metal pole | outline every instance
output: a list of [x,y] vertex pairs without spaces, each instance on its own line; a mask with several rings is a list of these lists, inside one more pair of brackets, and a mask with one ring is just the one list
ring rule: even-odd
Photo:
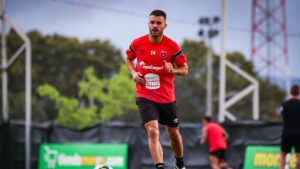
[[[26,50],[25,53],[26,56],[25,61],[25,112],[25,169],[30,169],[31,163],[31,112],[31,95],[32,97],[31,90],[31,54],[32,56],[31,49],[31,44],[30,40],[27,35],[18,28],[8,16],[4,16],[4,19],[10,24],[11,28],[15,30],[15,31],[20,37],[23,41],[24,41]],[[11,63],[16,60],[17,56],[13,56],[9,62],[10,63]],[[16,54],[20,54],[20,49],[21,49],[25,48],[22,45],[21,47]]]
[[[270,71],[271,66],[270,65],[273,59],[273,56],[271,54],[271,45],[269,42],[267,45],[267,52],[266,50],[267,54],[267,81],[270,82],[271,82],[271,69]],[[267,29],[266,35],[268,40],[272,38],[271,35],[271,23],[270,19],[267,19],[266,22],[266,31]],[[266,1],[267,12],[270,13],[271,13],[270,2],[269,0]]]
[[206,86],[206,115],[211,116],[212,114],[212,68],[212,48],[211,39],[212,38],[208,37],[207,51],[206,60],[207,69]]
[[2,63],[2,101],[2,105],[3,121],[7,122],[9,118],[8,111],[8,86],[7,67],[7,58],[6,39],[6,28],[5,13],[5,0],[1,0],[1,23],[2,25],[1,30],[2,28],[1,35],[1,41],[2,45],[1,45]]
[[26,165],[26,169],[30,169],[31,163],[31,44],[29,40],[30,39],[26,39],[26,43],[25,41],[27,47],[26,49],[26,53],[25,70],[26,68],[25,77],[25,83],[26,83],[25,87],[26,91],[25,90],[26,95],[25,96],[26,106],[25,133],[25,141],[26,145],[25,147],[26,159],[25,163]]
[[225,102],[225,98],[226,80],[226,76],[225,78],[226,72],[226,67],[225,63],[226,55],[226,37],[227,17],[227,0],[222,0],[222,16],[221,22],[222,20],[221,39],[221,48],[220,67],[220,73],[219,92],[219,114],[218,118],[219,122],[223,122],[225,119],[225,106],[224,108]]
[[289,90],[291,85],[290,72],[289,67],[288,50],[288,41],[287,36],[288,38],[287,32],[286,15],[286,4],[285,0],[281,0],[280,2],[282,7],[282,14],[283,24],[282,28],[284,39],[284,50],[286,66],[285,70],[286,90],[286,98],[288,98],[290,94]]
[[259,120],[259,83],[257,81],[254,83],[255,89],[253,95],[252,102],[253,100],[253,119],[255,120]]
[[291,87],[290,73],[288,65],[288,62],[285,70],[285,77],[286,91],[286,98],[287,100],[290,95],[290,85]]

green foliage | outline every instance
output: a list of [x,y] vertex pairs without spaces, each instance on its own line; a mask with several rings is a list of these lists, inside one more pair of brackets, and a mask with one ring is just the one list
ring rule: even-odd
[[[73,98],[68,98],[62,95],[53,87],[49,85],[43,85],[38,88],[38,92],[40,96],[48,98],[54,102],[59,114],[56,120],[58,124],[72,128],[81,128],[97,124],[105,121],[110,120],[114,117],[126,113],[136,113],[136,107],[134,103],[134,94],[135,90],[133,81],[129,77],[127,69],[125,65],[123,65],[120,70],[118,74],[109,79],[100,79],[95,76],[94,68],[90,67],[84,71],[84,77],[85,81],[81,81],[79,84],[79,99]],[[87,98],[87,103],[84,104],[84,98]],[[83,104],[79,105],[80,100]]]
[[109,120],[116,115],[129,114],[136,113],[137,109],[135,105],[135,98],[134,96],[135,92],[134,83],[130,77],[127,69],[126,65],[122,65],[118,74],[114,76],[108,80],[101,80],[96,78],[93,74],[93,69],[87,69],[84,73],[88,81],[79,83],[80,89],[79,96],[87,96],[92,104],[96,102],[101,103],[102,107],[100,113],[100,119],[103,121]]
[[106,98],[102,100],[103,106],[103,110],[102,108],[101,114],[106,115],[101,118],[105,119],[108,119],[112,117],[112,114],[116,114],[120,115],[123,112],[132,113],[137,111],[137,108],[135,104],[135,84],[130,77],[128,73],[128,71],[126,65],[123,65],[120,70],[119,74],[111,78],[108,84],[109,88],[108,89],[108,94]]
[[47,85],[43,85],[38,88],[38,92],[42,97],[46,97],[55,102],[55,105],[59,112],[59,114],[57,118],[56,117],[56,122],[61,125],[73,128],[81,128],[89,125],[93,123],[96,118],[96,108],[97,107],[93,106],[86,108],[82,108],[79,106],[79,102],[77,99],[73,98],[69,98],[60,95],[56,88],[46,84]]
[[[80,41],[76,38],[67,37],[55,34],[53,35],[43,35],[37,31],[32,31],[28,33],[28,35],[31,41],[32,47],[32,82],[33,94],[32,98],[33,102],[32,107],[32,117],[34,121],[45,121],[52,120],[55,116],[52,114],[56,114],[49,104],[49,102],[43,98],[40,98],[35,91],[42,84],[50,84],[56,87],[57,90],[67,97],[75,98],[78,97],[78,84],[82,79],[84,70],[90,66],[95,67],[95,75],[102,79],[111,77],[118,72],[120,66],[123,62],[120,50],[116,49],[109,41],[92,40]],[[22,119],[24,116],[24,98],[22,94],[25,90],[25,56],[23,52],[10,69],[8,69],[9,83],[9,96],[10,118],[15,119]],[[14,54],[23,43],[14,31],[10,31],[7,37],[7,46],[8,58]]]

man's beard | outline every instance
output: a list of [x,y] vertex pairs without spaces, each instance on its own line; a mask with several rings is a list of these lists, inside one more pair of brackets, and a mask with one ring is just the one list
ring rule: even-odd
[[161,36],[162,36],[163,32],[162,31],[158,31],[154,32],[152,29],[150,32],[150,34],[153,38],[157,38]]

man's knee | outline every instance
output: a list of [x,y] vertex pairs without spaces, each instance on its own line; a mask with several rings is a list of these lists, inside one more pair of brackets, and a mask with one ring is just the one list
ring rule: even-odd
[[179,140],[181,137],[180,133],[178,132],[180,131],[171,131],[173,132],[169,132],[169,136],[171,140]]
[[157,128],[153,127],[149,127],[147,130],[149,139],[158,139],[159,137],[159,130]]
[[219,165],[219,159],[215,156],[211,155],[210,154],[209,159],[212,165]]

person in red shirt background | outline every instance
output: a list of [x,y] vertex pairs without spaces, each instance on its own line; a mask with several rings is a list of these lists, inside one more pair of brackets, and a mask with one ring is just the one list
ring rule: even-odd
[[[164,169],[163,154],[162,147],[159,140],[159,124],[164,125],[169,138],[173,150],[175,155],[175,161],[173,165],[173,169],[185,169],[183,158],[183,144],[180,132],[179,131],[179,122],[177,117],[179,112],[176,105],[174,82],[174,75],[184,75],[188,74],[188,68],[186,56],[183,53],[179,45],[171,39],[163,34],[164,30],[167,26],[165,12],[161,10],[155,10],[150,13],[148,26],[149,28],[149,34],[134,39],[126,53],[127,57],[126,62],[129,71],[133,79],[136,83],[136,101],[143,123],[148,135],[148,144],[151,155],[157,169]],[[136,59],[136,65],[134,62]]]
[[199,144],[203,144],[207,141],[209,145],[209,151],[210,153],[209,158],[211,165],[212,169],[229,169],[225,160],[225,153],[227,148],[227,144],[226,140],[228,139],[228,134],[222,126],[216,123],[212,122],[212,121],[211,117],[207,116],[205,116],[203,120],[203,126],[202,133],[203,133]]

